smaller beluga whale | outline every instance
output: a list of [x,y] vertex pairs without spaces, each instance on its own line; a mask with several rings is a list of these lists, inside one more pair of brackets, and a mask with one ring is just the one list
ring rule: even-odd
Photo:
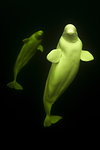
[[43,46],[41,44],[43,37],[43,32],[44,31],[40,30],[36,32],[30,36],[30,37],[23,40],[24,43],[20,51],[15,63],[14,68],[14,80],[6,85],[9,86],[7,87],[13,88],[17,90],[23,90],[22,84],[21,86],[16,80],[18,75],[21,70],[30,60],[35,54],[37,51],[37,50],[41,50],[39,51],[43,52]]
[[44,127],[48,127],[56,123],[61,119],[62,119],[62,116],[51,115],[51,110],[52,106],[58,99],[73,81],[78,71],[80,63],[80,59],[81,60],[86,62],[94,60],[94,58],[92,54],[88,51],[86,50],[82,50],[82,41],[79,39],[77,31],[75,26],[71,24],[67,24],[69,25],[66,25],[57,45],[57,48],[52,50],[47,56],[47,60],[51,62],[52,64],[50,69],[48,75],[45,86],[43,98],[44,107],[46,115],[45,119],[44,120]]

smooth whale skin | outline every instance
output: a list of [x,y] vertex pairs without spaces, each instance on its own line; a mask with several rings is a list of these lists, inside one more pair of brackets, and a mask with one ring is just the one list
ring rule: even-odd
[[37,50],[41,50],[39,51],[43,52],[43,48],[41,44],[43,36],[43,32],[44,31],[40,30],[36,32],[31,36],[30,37],[23,40],[24,44],[21,49],[19,54],[16,60],[14,67],[14,80],[6,85],[9,86],[7,87],[13,88],[17,90],[23,90],[23,87],[16,81],[17,77],[17,76],[20,71],[29,61],[35,54]]
[[82,43],[78,36],[75,26],[71,24],[69,24],[65,26],[64,31],[58,43],[57,48],[51,51],[47,56],[48,62],[49,60],[52,64],[47,78],[44,92],[43,99],[44,106],[46,115],[44,122],[44,127],[48,127],[57,122],[63,117],[59,116],[54,116],[50,114],[51,110],[51,108],[54,103],[63,93],[68,87],[74,79],[78,71],[80,63],[80,59],[84,61],[89,61],[94,59],[92,55],[87,51],[83,51],[82,48]]

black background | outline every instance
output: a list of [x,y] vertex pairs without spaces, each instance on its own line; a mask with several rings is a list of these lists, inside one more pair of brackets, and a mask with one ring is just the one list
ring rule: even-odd
[[[45,2],[37,1],[26,1],[22,0],[20,1],[17,0],[13,1],[5,1],[5,3],[0,5],[0,88],[1,114],[5,128],[9,126],[9,127],[13,128],[14,126],[21,128],[25,127],[26,129],[30,127],[39,131],[66,131],[70,128],[96,128],[100,125],[99,121],[100,117],[100,81],[100,63],[99,58],[100,56],[99,36],[100,24],[99,22],[100,18],[98,4],[93,4],[88,1],[73,2],[63,1],[54,2],[50,1]],[[67,23],[71,23],[76,26],[79,36],[83,43],[83,48],[91,52],[95,58],[94,61],[88,62],[82,62],[81,60],[79,71],[76,78],[70,86],[54,105],[52,108],[52,114],[58,114],[63,116],[63,120],[49,128],[43,128],[43,121],[45,117],[45,114],[42,100],[45,83],[48,73],[51,64],[46,60],[46,56],[52,49],[56,48],[57,43],[63,31],[64,27]],[[8,82],[12,81],[13,77],[13,67],[14,63],[23,43],[22,40],[40,29],[44,30],[44,38],[43,42],[44,52],[42,53],[38,51],[34,57],[20,73],[17,80],[25,89],[22,91],[16,91],[5,86]]]

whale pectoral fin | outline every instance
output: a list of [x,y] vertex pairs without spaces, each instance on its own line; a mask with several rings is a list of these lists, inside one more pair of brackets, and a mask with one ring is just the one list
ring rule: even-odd
[[39,51],[43,52],[43,46],[41,45],[40,44],[37,48],[37,50],[41,50]]
[[62,55],[61,49],[55,49],[51,51],[47,56],[47,60],[53,63],[58,63],[59,62]]
[[29,38],[26,38],[22,41],[25,43],[27,43],[29,40]]
[[83,61],[87,61],[85,62],[90,61],[94,60],[94,58],[92,54],[88,51],[84,50],[82,50],[81,53],[81,57],[79,58]]

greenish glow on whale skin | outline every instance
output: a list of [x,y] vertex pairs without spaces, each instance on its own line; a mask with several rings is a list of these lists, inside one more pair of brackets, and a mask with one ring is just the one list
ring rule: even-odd
[[23,87],[16,81],[17,77],[17,76],[22,68],[24,67],[35,54],[37,50],[41,50],[39,51],[43,52],[43,48],[41,44],[43,37],[43,32],[44,31],[40,30],[36,32],[31,36],[30,37],[23,40],[24,44],[21,49],[15,63],[14,68],[14,80],[6,85],[9,86],[7,87],[13,88],[17,90],[23,90]]
[[52,64],[47,78],[44,92],[43,99],[44,106],[46,115],[44,122],[44,127],[48,127],[57,122],[63,118],[60,116],[55,116],[51,115],[51,108],[54,103],[63,93],[68,87],[74,79],[78,71],[80,63],[80,59],[83,61],[90,61],[94,59],[92,55],[88,51],[82,50],[82,43],[78,36],[77,31],[74,25],[70,24],[69,24],[65,26],[64,31],[58,43],[57,48],[51,51],[47,56],[48,62],[49,60]]

